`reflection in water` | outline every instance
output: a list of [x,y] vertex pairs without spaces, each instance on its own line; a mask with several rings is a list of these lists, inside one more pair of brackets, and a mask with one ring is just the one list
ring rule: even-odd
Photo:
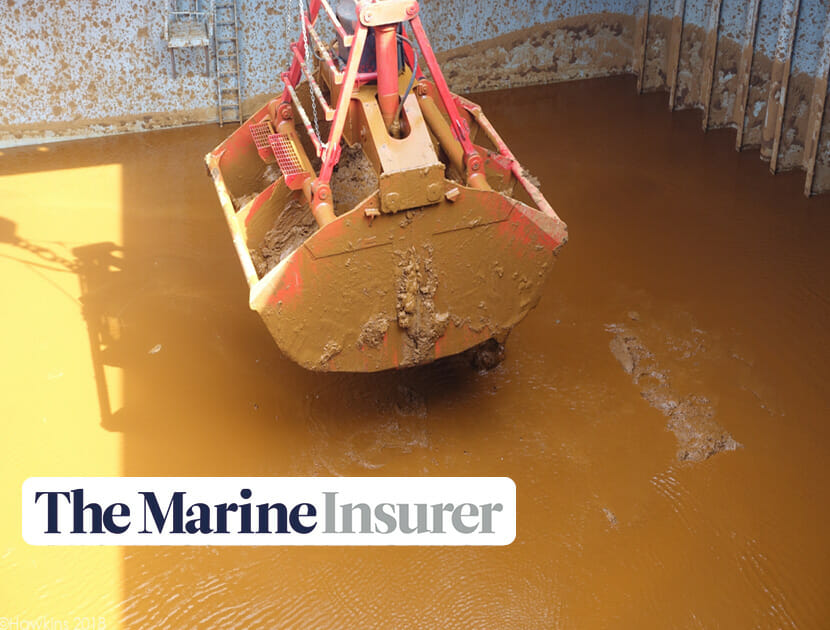
[[[79,276],[94,365],[121,367],[124,392],[119,405],[101,404],[104,427],[122,436],[121,475],[509,475],[519,486],[518,538],[507,548],[318,549],[242,548],[124,548],[118,614],[125,627],[502,627],[815,627],[830,615],[824,528],[828,502],[823,446],[829,434],[824,386],[828,376],[828,201],[800,198],[800,177],[768,177],[753,155],[733,153],[731,131],[700,135],[697,112],[665,113],[661,97],[636,97],[627,78],[483,94],[477,97],[512,148],[541,181],[547,197],[570,225],[572,239],[559,260],[540,305],[511,335],[504,364],[480,374],[456,358],[412,370],[375,375],[309,374],[281,356],[256,314],[248,310],[246,287],[201,157],[226,131],[205,127],[59,145],[48,154],[12,149],[21,172],[102,158],[122,164],[121,241],[116,246],[91,237],[73,245],[70,269]],[[665,415],[641,397],[647,375],[637,384],[609,345],[620,322],[651,358],[640,360],[676,391],[706,397],[707,413],[744,448],[682,463]],[[0,221],[1,255],[21,249],[14,227]],[[67,580],[83,579],[67,567]],[[45,592],[67,588],[55,582]]]

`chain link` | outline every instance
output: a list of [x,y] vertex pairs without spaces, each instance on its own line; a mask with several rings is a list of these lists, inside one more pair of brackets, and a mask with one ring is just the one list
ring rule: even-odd
[[[303,18],[305,13],[304,0],[298,0],[298,4],[300,13],[300,27],[302,31],[302,37],[304,46],[305,64],[309,73],[312,73],[312,66],[309,64],[311,60],[311,51],[309,45],[307,29]],[[316,97],[311,86],[311,82],[307,80],[312,109],[314,126],[315,132],[323,147],[325,147],[321,137],[319,125],[316,101]]]

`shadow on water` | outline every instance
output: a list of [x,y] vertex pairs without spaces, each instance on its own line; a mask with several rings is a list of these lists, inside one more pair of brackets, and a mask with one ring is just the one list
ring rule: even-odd
[[[0,241],[30,255],[23,263],[76,274],[79,282],[81,307],[87,327],[103,428],[125,434],[124,474],[350,474],[382,469],[386,452],[418,450],[426,445],[427,408],[451,405],[458,395],[475,389],[477,377],[465,360],[449,359],[427,367],[379,374],[313,374],[283,358],[256,314],[247,309],[246,288],[210,183],[198,158],[219,139],[187,129],[100,140],[97,152],[81,144],[55,146],[49,155],[37,154],[37,161],[19,157],[15,166],[20,172],[65,164],[68,149],[76,166],[118,162],[122,169],[121,221],[123,246],[108,241],[73,247],[70,255],[57,253],[66,249],[27,240],[8,219],[0,219]],[[113,400],[108,379],[119,372],[123,385],[123,400]],[[373,451],[378,457],[371,462],[354,454]],[[374,434],[378,443],[363,444]],[[197,157],[182,161],[181,153]]]
[[[306,421],[306,429],[320,437],[335,437],[341,445],[354,449],[353,437],[387,433],[388,441],[377,443],[378,450],[426,446],[423,437],[407,434],[407,425],[427,418],[427,404],[439,405],[474,389],[475,374],[467,357],[451,357],[427,366],[375,374],[315,374],[296,367],[281,356],[267,335],[256,346],[247,331],[243,333],[242,354],[233,337],[246,326],[261,333],[265,330],[246,312],[227,307],[208,287],[182,281],[190,272],[180,257],[147,257],[108,241],[73,247],[68,258],[56,247],[31,241],[18,234],[15,222],[0,216],[0,243],[18,249],[27,258],[1,254],[30,267],[72,273],[78,277],[80,291],[79,304],[86,323],[102,427],[109,431],[152,436],[155,431],[185,435],[195,429],[205,440],[202,447],[214,444],[218,461],[225,444],[225,432],[237,415],[251,415],[261,438],[263,429],[276,440],[292,429],[279,425],[280,418]],[[126,390],[133,392],[137,380],[144,385],[140,396],[125,395],[124,405],[113,406],[107,374],[111,367],[122,371]],[[342,474],[327,463],[306,473]],[[364,461],[360,465],[370,470],[383,466]],[[277,467],[268,474],[287,474]],[[235,317],[247,320],[237,327]]]
[[[121,316],[123,309],[117,307],[113,294],[124,286],[124,261],[122,248],[112,242],[102,242],[76,247],[71,250],[72,258],[66,258],[49,246],[33,242],[17,234],[16,223],[4,217],[0,217],[0,244],[9,245],[38,258],[40,263],[30,259],[3,254],[3,257],[15,260],[33,269],[41,268],[50,271],[63,271],[77,275],[80,286],[80,306],[86,323],[102,428],[115,431],[120,410],[113,412],[105,366],[124,367],[119,357],[122,353]],[[60,291],[66,291],[53,282],[54,287]],[[67,294],[74,301],[74,296]]]

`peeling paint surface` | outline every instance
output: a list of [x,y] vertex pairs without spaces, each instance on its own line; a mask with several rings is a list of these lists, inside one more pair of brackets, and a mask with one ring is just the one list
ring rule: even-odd
[[14,129],[40,128],[48,135],[59,127],[112,126],[115,119],[132,119],[132,129],[144,128],[160,115],[168,123],[186,123],[190,117],[204,118],[202,111],[213,107],[212,79],[203,76],[204,56],[202,49],[188,49],[177,53],[181,77],[171,79],[166,44],[161,38],[164,17],[159,0],[141,4],[123,1],[99,5],[88,2],[9,1],[0,21],[0,38],[3,48],[0,58],[0,127],[4,128],[3,139],[14,138]]

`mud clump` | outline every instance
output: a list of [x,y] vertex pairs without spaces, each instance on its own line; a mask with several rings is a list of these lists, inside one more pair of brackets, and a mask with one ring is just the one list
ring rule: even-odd
[[365,154],[360,144],[356,144],[351,147],[344,147],[330,182],[334,204],[335,215],[340,215],[352,209],[359,203],[379,189],[378,178],[371,164]]
[[328,363],[331,359],[342,351],[342,347],[336,342],[332,340],[330,341],[324,346],[323,351],[320,357],[320,364],[324,366]]
[[364,325],[358,338],[357,345],[358,348],[364,347],[377,348],[382,344],[389,327],[389,320],[382,314],[378,314],[369,319]]
[[541,183],[539,179],[529,171],[525,168],[522,168],[522,174],[531,184],[537,188],[541,188]]
[[[634,374],[635,367],[639,364],[642,358],[651,356],[643,346],[638,343],[636,337],[630,336],[626,336],[622,333],[617,333],[609,344],[612,353],[623,368],[626,373],[630,375]],[[637,378],[635,375],[635,384]]]
[[259,249],[250,250],[251,257],[258,275],[262,277],[269,271],[303,244],[318,228],[307,204],[301,203],[295,199],[291,199],[277,218],[273,227],[266,233],[262,244]]
[[[272,227],[265,235],[262,245],[257,249],[250,250],[252,260],[260,278],[301,246],[317,229],[317,225],[307,203],[292,196],[277,217]],[[357,144],[352,147],[344,148],[330,183],[334,202],[335,214],[340,215],[350,210],[378,189],[378,179],[361,146]],[[270,184],[281,175],[272,164],[262,176],[262,184]],[[258,195],[255,193],[236,200],[237,207],[242,207]]]
[[722,427],[714,419],[714,408],[706,397],[698,395],[679,396],[673,388],[667,372],[661,368],[654,356],[636,335],[619,325],[612,325],[607,329],[615,334],[609,344],[611,352],[635,384],[640,386],[640,395],[652,406],[668,417],[667,428],[674,433],[678,443],[677,459],[681,461],[702,461],[720,452],[735,450],[742,446]]
[[476,370],[480,372],[486,372],[496,367],[504,360],[505,354],[505,347],[503,343],[491,338],[466,351],[464,353],[471,366]]
[[681,447],[678,452],[677,456],[680,461],[700,461],[722,451],[735,450],[741,446],[714,419],[714,410],[709,400],[702,396],[692,395],[681,400],[673,410],[669,418],[668,427],[678,438]]
[[400,273],[397,290],[397,324],[406,332],[403,365],[412,365],[425,362],[433,357],[435,343],[444,333],[449,322],[449,313],[435,313],[434,296],[438,286],[438,278],[432,266],[433,251],[431,245],[423,245],[421,255],[414,246],[403,252],[396,252],[399,259],[398,264]]
[[423,395],[414,389],[405,385],[399,384],[396,389],[394,408],[397,414],[403,416],[411,416],[423,418],[427,416],[427,407],[425,399]]

